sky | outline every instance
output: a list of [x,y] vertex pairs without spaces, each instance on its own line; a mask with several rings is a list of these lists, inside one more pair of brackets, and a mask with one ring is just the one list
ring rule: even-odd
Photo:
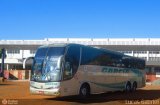
[[160,38],[160,0],[0,0],[0,40],[31,40],[49,38]]

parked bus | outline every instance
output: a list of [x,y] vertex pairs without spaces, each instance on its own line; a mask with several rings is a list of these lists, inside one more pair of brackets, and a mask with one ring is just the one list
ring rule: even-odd
[[36,52],[33,62],[32,71],[31,69],[30,92],[34,94],[61,96],[78,95],[84,98],[92,94],[103,93],[109,91],[113,91],[124,90],[128,92],[133,91],[133,92],[138,88],[145,87],[145,76],[144,72],[145,64],[145,60],[125,55],[121,53],[105,49],[82,45],[76,44],[55,44],[49,45],[39,47]]

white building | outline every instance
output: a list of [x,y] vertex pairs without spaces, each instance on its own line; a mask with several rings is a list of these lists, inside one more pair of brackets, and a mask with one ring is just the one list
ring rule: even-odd
[[[160,72],[160,38],[102,38],[104,39],[100,38],[46,38],[43,40],[0,40],[0,48],[5,48],[7,56],[5,60],[5,69],[7,70],[14,69],[21,70],[22,68],[22,63],[25,57],[34,56],[36,50],[39,46],[48,44],[61,43],[76,43],[94,46],[97,46],[113,50],[121,52],[126,54],[129,55],[142,58],[146,60],[146,64],[149,68],[150,71],[154,71],[155,70],[158,72]],[[28,65],[28,69],[31,69],[31,67],[32,66]],[[1,60],[0,62],[1,64]]]

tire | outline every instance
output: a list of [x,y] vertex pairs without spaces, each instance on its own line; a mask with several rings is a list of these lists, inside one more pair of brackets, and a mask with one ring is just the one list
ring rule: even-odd
[[90,88],[88,84],[83,84],[80,89],[79,95],[81,99],[82,98],[83,99],[89,97],[90,95]]
[[137,83],[135,81],[132,86],[132,92],[135,92],[137,89]]
[[131,90],[131,83],[129,82],[126,84],[125,91],[127,93],[131,92],[132,88]]

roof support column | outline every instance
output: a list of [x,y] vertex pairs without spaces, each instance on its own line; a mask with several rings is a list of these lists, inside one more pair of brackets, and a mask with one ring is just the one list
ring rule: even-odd
[[147,61],[149,61],[149,51],[147,51]]

